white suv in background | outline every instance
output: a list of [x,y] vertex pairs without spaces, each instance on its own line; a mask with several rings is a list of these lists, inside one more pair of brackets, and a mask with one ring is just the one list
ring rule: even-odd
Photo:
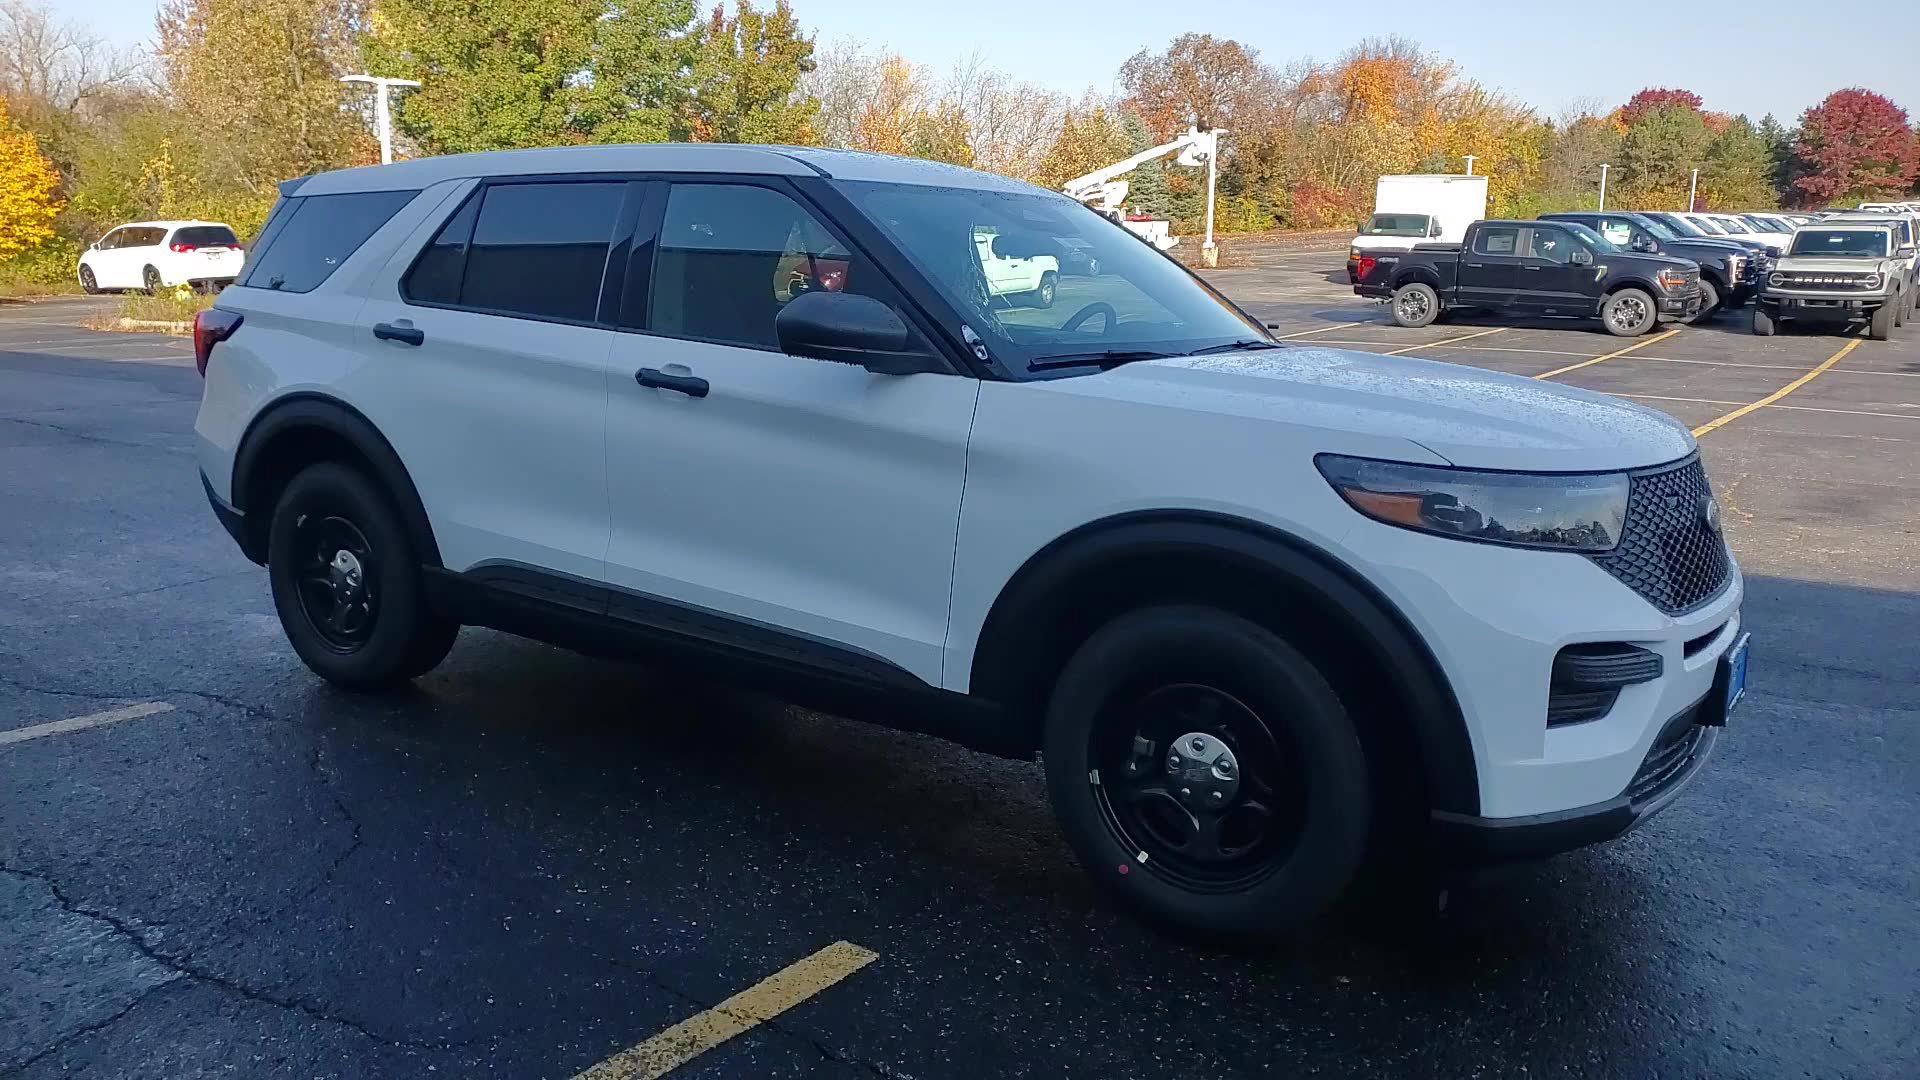
[[[321,677],[352,690],[391,687],[435,668],[465,623],[760,683],[802,701],[1012,756],[1040,755],[1064,835],[1097,881],[1143,915],[1199,935],[1248,940],[1283,935],[1344,894],[1365,859],[1412,850],[1483,859],[1536,855],[1615,837],[1667,804],[1700,769],[1746,680],[1741,585],[1692,436],[1663,413],[1576,388],[1435,362],[1282,344],[1204,282],[1100,214],[1058,194],[996,176],[884,155],[768,146],[631,145],[465,154],[289,180],[242,279],[196,320],[195,348],[206,386],[196,425],[198,462],[214,513],[248,556],[263,565],[293,649]],[[989,260],[1044,258],[1062,240],[1090,248],[1102,273],[1057,279],[1051,308],[1009,305]]]
[[78,278],[85,292],[142,289],[150,293],[184,284],[200,288],[227,286],[238,276],[246,255],[233,230],[225,223],[192,220],[127,223],[109,232],[80,255]]

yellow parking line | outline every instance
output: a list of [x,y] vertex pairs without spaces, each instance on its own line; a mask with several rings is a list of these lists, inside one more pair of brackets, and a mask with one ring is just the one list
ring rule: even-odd
[[173,710],[174,706],[164,702],[148,702],[12,730],[0,731],[0,745],[6,745],[85,729]]
[[1316,329],[1279,336],[1276,340],[1285,340],[1318,334],[1361,325],[1357,322],[1348,322],[1346,323],[1334,324]]
[[716,1005],[576,1075],[572,1080],[655,1080],[730,1039],[766,1022],[840,981],[876,959],[878,954],[843,940],[822,949]]
[[1671,337],[1680,332],[1677,327],[1660,334],[1642,339],[1638,343],[1619,350],[1533,376],[1536,379],[1546,379],[1628,354]]
[[1692,433],[1697,438],[1739,418],[1776,402],[1803,386],[1837,363],[1860,344],[1861,339],[1855,337],[1825,361],[1768,396],[1743,406],[1693,429]]
[[1399,355],[1425,348],[1434,348],[1451,345],[1459,342],[1503,332],[1508,328],[1498,327],[1456,337],[1437,341],[1408,346],[1381,354],[1388,356]]

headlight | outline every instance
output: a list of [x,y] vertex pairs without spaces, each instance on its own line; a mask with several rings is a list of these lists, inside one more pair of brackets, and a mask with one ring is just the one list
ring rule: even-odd
[[1629,480],[1625,474],[1571,474],[1484,472],[1322,454],[1314,459],[1323,476],[1350,505],[1367,516],[1387,524],[1462,539],[1526,547],[1585,552],[1611,551],[1619,542],[1627,511]]
[[1768,282],[1771,286],[1778,287],[1784,287],[1787,283],[1786,275],[1780,272],[1772,272],[1768,278]]
[[1679,288],[1686,283],[1686,276],[1683,272],[1671,270],[1662,270],[1657,274],[1657,279],[1662,288],[1670,290]]
[[1741,275],[1744,264],[1744,260],[1741,256],[1735,255],[1729,255],[1726,259],[1729,279],[1738,279]]

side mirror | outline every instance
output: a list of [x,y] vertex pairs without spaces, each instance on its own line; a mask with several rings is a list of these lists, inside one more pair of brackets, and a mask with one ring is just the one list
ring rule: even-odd
[[1570,260],[1573,265],[1586,266],[1592,264],[1594,260],[1592,254],[1588,251],[1577,248],[1571,252]]
[[860,366],[877,374],[900,375],[941,370],[932,357],[908,350],[910,335],[907,325],[891,307],[868,296],[812,290],[795,297],[776,315],[775,328],[780,348],[787,354]]
[[1906,245],[1896,249],[1896,257],[1909,258],[1913,257],[1918,249],[1912,245]]

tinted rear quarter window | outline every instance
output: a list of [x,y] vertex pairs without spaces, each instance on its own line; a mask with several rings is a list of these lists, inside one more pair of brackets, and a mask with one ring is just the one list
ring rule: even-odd
[[231,229],[225,226],[186,226],[175,230],[171,243],[192,245],[197,247],[218,246],[238,246],[237,238]]
[[[626,190],[625,182],[495,184],[483,191],[467,250],[457,306],[539,318],[586,322],[595,318],[610,243]],[[457,243],[462,209],[443,231],[449,241]]]
[[320,285],[373,234],[416,195],[416,191],[381,191],[296,198],[270,235],[263,234],[262,243],[241,285],[305,294]]

